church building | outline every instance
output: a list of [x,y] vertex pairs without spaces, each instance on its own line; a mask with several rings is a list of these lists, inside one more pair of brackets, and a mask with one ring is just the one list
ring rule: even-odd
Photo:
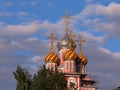
[[[52,32],[50,37],[48,37],[50,40],[51,41],[50,46],[50,50],[48,54],[46,55],[44,59],[46,63],[46,68],[54,71],[57,70],[59,72],[65,73],[63,74],[65,75],[67,82],[67,90],[96,90],[96,87],[95,89],[94,84],[97,82],[93,80],[87,75],[86,68],[86,66],[88,62],[87,58],[83,55],[82,50],[82,43],[86,41],[85,40],[84,41],[80,35],[78,39],[79,40],[74,40],[71,31],[69,31],[68,24],[68,20],[72,18],[72,17],[67,16],[69,15],[68,14],[67,12],[65,17],[64,15],[62,18],[65,18],[66,22],[66,26],[65,33],[63,37],[57,41],[57,45],[56,45],[58,49],[58,56],[54,51],[53,49],[54,45],[53,47],[54,40],[58,40],[57,39]],[[79,52],[78,55],[75,51],[76,46],[76,42],[79,43]]]

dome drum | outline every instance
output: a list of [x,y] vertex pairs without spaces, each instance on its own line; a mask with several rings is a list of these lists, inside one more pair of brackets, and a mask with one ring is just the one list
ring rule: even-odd
[[[76,47],[76,46],[75,42],[71,39],[70,40],[69,36],[64,36],[63,38],[58,41],[57,46],[58,50],[60,51],[62,49],[70,49],[70,48],[74,50]],[[70,47],[70,45],[71,45],[71,46]]]

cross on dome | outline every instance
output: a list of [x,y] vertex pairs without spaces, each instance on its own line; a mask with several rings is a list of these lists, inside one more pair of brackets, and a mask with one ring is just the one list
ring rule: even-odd
[[50,52],[53,52],[53,46],[54,40],[58,40],[57,39],[54,35],[54,33],[50,33],[52,34],[46,38],[49,39],[50,39]]
[[75,37],[72,33],[71,29],[69,32],[69,46],[71,50],[72,48],[72,42],[71,42],[73,38],[74,37]]
[[73,17],[71,17],[68,15],[68,11],[66,11],[66,16],[62,16],[61,18],[65,18],[66,26],[65,32],[66,30],[66,32],[63,38],[59,40],[57,44],[58,50],[65,49],[69,49],[74,50],[76,46],[75,42],[71,39],[69,38],[73,38],[69,35],[68,22],[69,24],[68,20],[71,19],[73,19]]
[[71,29],[69,32],[69,38],[71,39],[76,36],[74,34],[73,36]]
[[66,35],[68,35],[68,21],[69,19],[73,19],[73,17],[71,17],[68,15],[68,11],[66,11],[66,16],[62,16],[61,18],[65,18],[66,19],[65,24],[66,22],[66,30],[65,28],[66,32]]
[[85,39],[84,41],[80,35],[78,38],[79,39],[74,41],[79,42],[79,45],[80,53],[82,56],[82,43],[86,42],[85,41]]

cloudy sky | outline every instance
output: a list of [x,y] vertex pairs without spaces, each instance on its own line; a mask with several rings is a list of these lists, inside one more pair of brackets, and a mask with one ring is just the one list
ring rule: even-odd
[[[43,58],[45,54],[49,52],[49,41],[45,38],[53,31],[58,38],[64,37],[65,29],[65,24],[64,20],[59,17],[66,15],[65,14],[66,10],[68,10],[70,16],[74,17],[74,19],[70,21],[69,28],[77,38],[78,35],[82,35],[86,42],[83,45],[83,53],[88,59],[87,70],[89,75],[93,78],[98,81],[98,87],[102,90],[111,90],[116,87],[120,86],[120,69],[119,71],[120,65],[120,46],[119,48],[120,40],[120,0],[0,0],[0,90],[16,90],[16,82],[13,76],[12,72],[15,71],[16,67],[18,64],[24,67],[29,69],[31,73],[35,72],[38,67],[44,63]],[[55,49],[56,53],[58,54],[56,46]],[[78,52],[78,47],[75,51]]]

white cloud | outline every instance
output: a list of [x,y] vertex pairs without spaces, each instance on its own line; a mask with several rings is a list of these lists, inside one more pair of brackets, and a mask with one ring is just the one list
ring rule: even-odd
[[89,4],[84,8],[86,9],[82,9],[84,10],[79,14],[77,15],[79,16],[75,16],[80,18],[80,15],[84,17],[86,17],[90,15],[94,16],[97,15],[102,15],[106,17],[107,19],[109,16],[109,20],[111,17],[112,19],[119,18],[120,18],[119,15],[120,17],[120,12],[119,7],[120,9],[120,4],[116,3],[111,3],[107,6],[106,6],[99,4]]
[[29,13],[27,12],[19,12],[16,14],[20,17],[24,17],[29,15]]
[[120,52],[115,52],[117,53],[113,53],[113,57],[114,57],[118,60],[120,60]]
[[88,4],[82,12],[75,16],[76,20],[81,20],[83,25],[86,25],[89,30],[100,32],[104,33],[105,36],[107,36],[107,38],[120,38],[120,34],[119,36],[120,30],[119,31],[120,25],[120,4],[116,3],[111,3],[107,6],[106,6],[99,4]]
[[6,24],[4,22],[0,22],[0,26],[2,26]]
[[[110,50],[100,47],[96,46],[89,45],[87,44],[88,45],[84,47],[83,52],[84,55],[87,56],[88,60],[87,69],[88,72],[99,73],[101,74],[97,77],[99,77],[98,84],[101,87],[99,88],[104,88],[104,90],[107,90],[108,86],[110,88],[114,88],[112,87],[118,85],[119,82],[120,84],[120,81],[118,79],[120,73],[117,71],[119,71],[120,59],[120,52],[115,53],[110,51]],[[114,80],[114,84],[113,82]],[[109,81],[109,85],[108,83]],[[114,77],[115,76],[117,77]]]
[[46,36],[52,32],[56,33],[58,35],[63,35],[65,31],[63,21],[59,21],[55,23],[52,23],[48,21],[42,21],[44,22],[36,21],[30,21],[32,22],[23,23],[15,25],[10,24],[12,25],[6,24],[1,23],[0,31],[0,35],[3,36],[7,36],[5,37],[11,36],[11,37],[15,36],[13,37],[25,36],[37,33],[37,32],[41,31],[42,33],[39,34],[44,35]]
[[0,15],[0,17],[7,17],[15,15],[11,12],[2,12],[1,10]]
[[51,23],[47,21],[43,21],[45,22],[41,23],[40,27],[43,29],[49,31],[47,33],[53,32],[59,35],[64,33],[65,29],[64,26],[64,22],[63,21],[59,21],[55,23]]
[[34,62],[39,62],[44,59],[44,56],[35,56],[31,58],[31,61]]
[[[12,71],[15,69],[12,67],[7,65],[5,66],[1,66],[0,69],[0,75],[1,73],[0,78],[0,82],[1,80],[0,85],[0,89],[2,90],[6,90],[10,89],[15,90],[16,86],[15,88],[15,84],[16,84],[14,79],[12,78],[14,77],[12,73]],[[8,85],[5,85],[6,84]]]
[[32,41],[36,41],[40,39],[36,37],[32,38],[29,38],[25,40],[31,42]]
[[112,21],[114,22],[109,22],[103,21],[99,19],[95,19],[93,20],[89,20],[85,22],[87,23],[85,23],[88,27],[88,28],[92,30],[92,31],[103,32],[105,35],[106,36],[109,38],[109,37],[112,38],[120,38],[119,34],[120,32],[119,28],[120,28],[119,22],[116,22]]
[[119,19],[120,19],[120,11],[119,7],[120,9],[120,4],[116,3],[112,3],[107,6],[99,5],[98,5],[95,10],[96,14],[105,16],[105,17],[113,20],[116,19],[114,20]]
[[[1,55],[1,60],[3,61],[0,61],[1,65],[0,63],[1,66],[6,65],[6,68],[8,68],[9,64],[11,64],[11,66],[15,66],[13,67],[15,70],[15,67],[18,63],[19,64],[24,66],[27,65],[32,65],[30,66],[32,70],[36,71],[36,68],[39,68],[37,67],[35,67],[44,63],[43,57],[41,57],[41,55],[45,56],[48,51],[49,53],[49,46],[48,42],[37,40],[37,38],[26,38],[26,39],[18,41],[11,41],[9,44],[5,42],[2,40],[1,39],[2,43],[4,42],[5,49],[4,47],[3,51],[5,51],[3,52],[0,50],[0,53],[4,54],[3,53],[6,52],[8,54],[4,55]],[[92,46],[91,48],[88,43],[86,48],[86,45],[84,50],[83,48],[84,54],[85,56],[89,56],[86,58],[88,58],[88,62],[89,62],[87,66],[89,67],[89,71],[93,71],[92,70],[95,72],[96,70],[100,72],[101,74],[103,69],[108,72],[107,69],[108,71],[110,67],[114,69],[119,65],[115,65],[117,64],[112,62],[120,61],[119,60],[120,58],[118,53],[114,54],[114,53],[109,51],[109,50],[102,48],[100,48]],[[23,56],[17,57],[15,57],[17,56],[13,54],[10,52],[15,52],[13,51],[18,49],[19,51],[19,49],[26,50],[30,50],[28,51],[32,52],[33,57],[28,58]],[[5,73],[3,73],[1,77],[6,78],[2,76],[4,76],[4,75],[9,73],[7,69],[6,70],[5,68]],[[10,80],[14,81],[13,80],[15,79],[11,78],[13,79],[9,79],[5,80],[5,82],[10,82]],[[84,35],[89,37],[90,39],[90,37],[94,40],[92,36],[88,36],[88,34],[84,34]],[[8,77],[10,78],[12,77],[11,73]],[[20,43],[21,47],[17,47],[17,45],[19,45]],[[14,88],[16,84],[14,82],[12,85],[14,84]],[[4,68],[1,68],[1,70],[4,70]],[[12,54],[12,56],[8,56],[11,54]],[[34,62],[34,64],[36,65],[32,66]],[[1,84],[3,82],[0,82],[0,86]],[[106,78],[105,80],[107,81]],[[5,87],[0,87],[3,88]],[[110,72],[112,72],[111,70]],[[114,79],[116,79],[115,77]],[[6,48],[7,47],[9,48]]]
[[85,3],[90,3],[94,0],[85,0]]
[[97,4],[89,4],[82,10],[83,11],[73,17],[77,18],[75,19],[80,19],[85,18],[90,15],[95,15],[95,11],[97,6],[99,5]]
[[39,27],[39,23],[37,22],[33,22],[26,24],[12,25],[5,25],[0,28],[0,34],[5,35],[9,35],[7,36],[11,35],[15,36],[19,35],[23,35],[32,34],[38,31]]
[[5,2],[3,6],[5,8],[10,7],[14,4],[11,2]]
[[111,53],[108,49],[102,48],[98,48],[101,52],[107,55],[111,55]]
[[30,3],[32,6],[36,6],[37,2],[35,1],[33,1]]
[[45,3],[41,3],[44,1],[42,0],[33,0],[29,1],[21,0],[19,3],[20,6],[25,6],[29,5],[33,7],[37,6],[38,5],[40,6]]
[[91,34],[87,32],[81,32],[81,34],[86,41],[90,43],[90,42],[95,43],[104,43],[106,39],[104,36],[96,36],[98,37],[91,35],[93,34]]
[[[37,33],[38,32],[40,32],[40,36],[41,35],[45,37],[49,35],[50,33],[54,32],[54,33],[58,38],[58,40],[61,35],[61,37],[64,36],[65,32],[65,22],[62,21],[64,20],[61,20],[55,23],[52,23],[48,21],[44,21],[42,22],[38,21],[34,21],[26,23],[22,23],[17,25],[9,25],[5,24],[1,25],[0,32],[1,36],[12,37],[18,37],[25,36]],[[75,35],[79,35],[79,34],[83,36],[83,38],[84,38],[89,42],[103,43],[106,39],[105,36],[97,36],[97,37],[92,35],[91,33],[85,32],[79,32],[75,30],[77,29],[74,29],[74,24],[72,27],[74,31],[73,31]],[[28,38],[27,41],[38,40],[38,38]],[[70,27],[69,29],[71,29]]]
[[16,41],[11,41],[10,44],[11,46],[15,47],[19,48],[17,47],[22,47],[20,43]]
[[52,3],[48,3],[46,4],[49,8],[53,8],[54,6],[54,4]]

